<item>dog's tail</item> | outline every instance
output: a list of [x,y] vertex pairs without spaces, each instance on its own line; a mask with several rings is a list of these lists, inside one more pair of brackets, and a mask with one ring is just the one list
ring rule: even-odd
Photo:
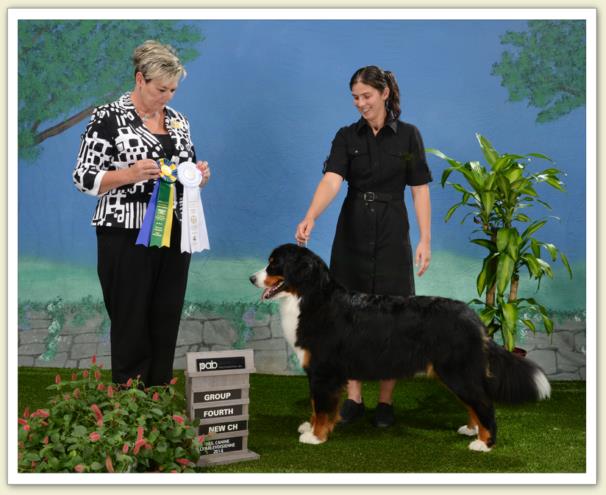
[[489,374],[487,380],[487,386],[488,392],[492,399],[507,403],[518,403],[541,400],[549,398],[551,391],[551,386],[542,369],[529,359],[513,354],[490,340],[488,344],[488,354]]

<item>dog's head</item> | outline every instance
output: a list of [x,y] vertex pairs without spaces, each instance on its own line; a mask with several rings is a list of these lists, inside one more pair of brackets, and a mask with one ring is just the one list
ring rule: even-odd
[[269,262],[266,268],[257,272],[250,277],[250,281],[256,286],[263,289],[262,300],[275,299],[289,295],[303,296],[326,285],[330,280],[328,268],[321,258],[308,249],[294,244],[285,244],[274,249],[269,257]]

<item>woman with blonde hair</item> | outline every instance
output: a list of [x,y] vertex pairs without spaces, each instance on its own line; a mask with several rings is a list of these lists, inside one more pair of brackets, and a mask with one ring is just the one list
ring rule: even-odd
[[96,108],[81,138],[81,144],[73,176],[74,183],[80,191],[99,198],[91,224],[96,227],[98,259],[97,267],[105,304],[111,323],[110,333],[112,378],[115,383],[123,383],[138,376],[145,386],[163,385],[171,380],[174,354],[187,281],[191,253],[180,249],[182,222],[183,185],[176,181],[173,195],[172,214],[165,219],[166,234],[170,247],[148,247],[137,242],[156,182],[162,173],[158,163],[163,159],[176,165],[193,161],[205,185],[211,175],[207,162],[196,161],[196,153],[191,139],[189,123],[185,116],[168,106],[186,72],[173,48],[155,41],[147,41],[135,49],[133,54],[134,88],[115,101]]

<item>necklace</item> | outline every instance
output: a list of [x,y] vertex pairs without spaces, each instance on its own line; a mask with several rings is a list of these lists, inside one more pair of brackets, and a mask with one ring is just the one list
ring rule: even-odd
[[141,119],[144,124],[149,120],[155,118],[158,114],[160,112],[156,111],[151,114],[143,114],[138,111],[137,112],[138,116],[139,115]]

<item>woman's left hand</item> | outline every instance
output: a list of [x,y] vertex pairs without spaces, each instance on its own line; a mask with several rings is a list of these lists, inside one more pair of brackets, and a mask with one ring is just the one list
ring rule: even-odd
[[431,260],[431,250],[429,242],[420,241],[416,249],[415,264],[419,269],[417,273],[418,276],[422,276],[428,268]]
[[201,180],[200,187],[201,187],[205,186],[208,182],[210,178],[211,174],[209,166],[207,161],[198,161],[196,164],[197,168],[198,168],[202,175],[202,182]]

